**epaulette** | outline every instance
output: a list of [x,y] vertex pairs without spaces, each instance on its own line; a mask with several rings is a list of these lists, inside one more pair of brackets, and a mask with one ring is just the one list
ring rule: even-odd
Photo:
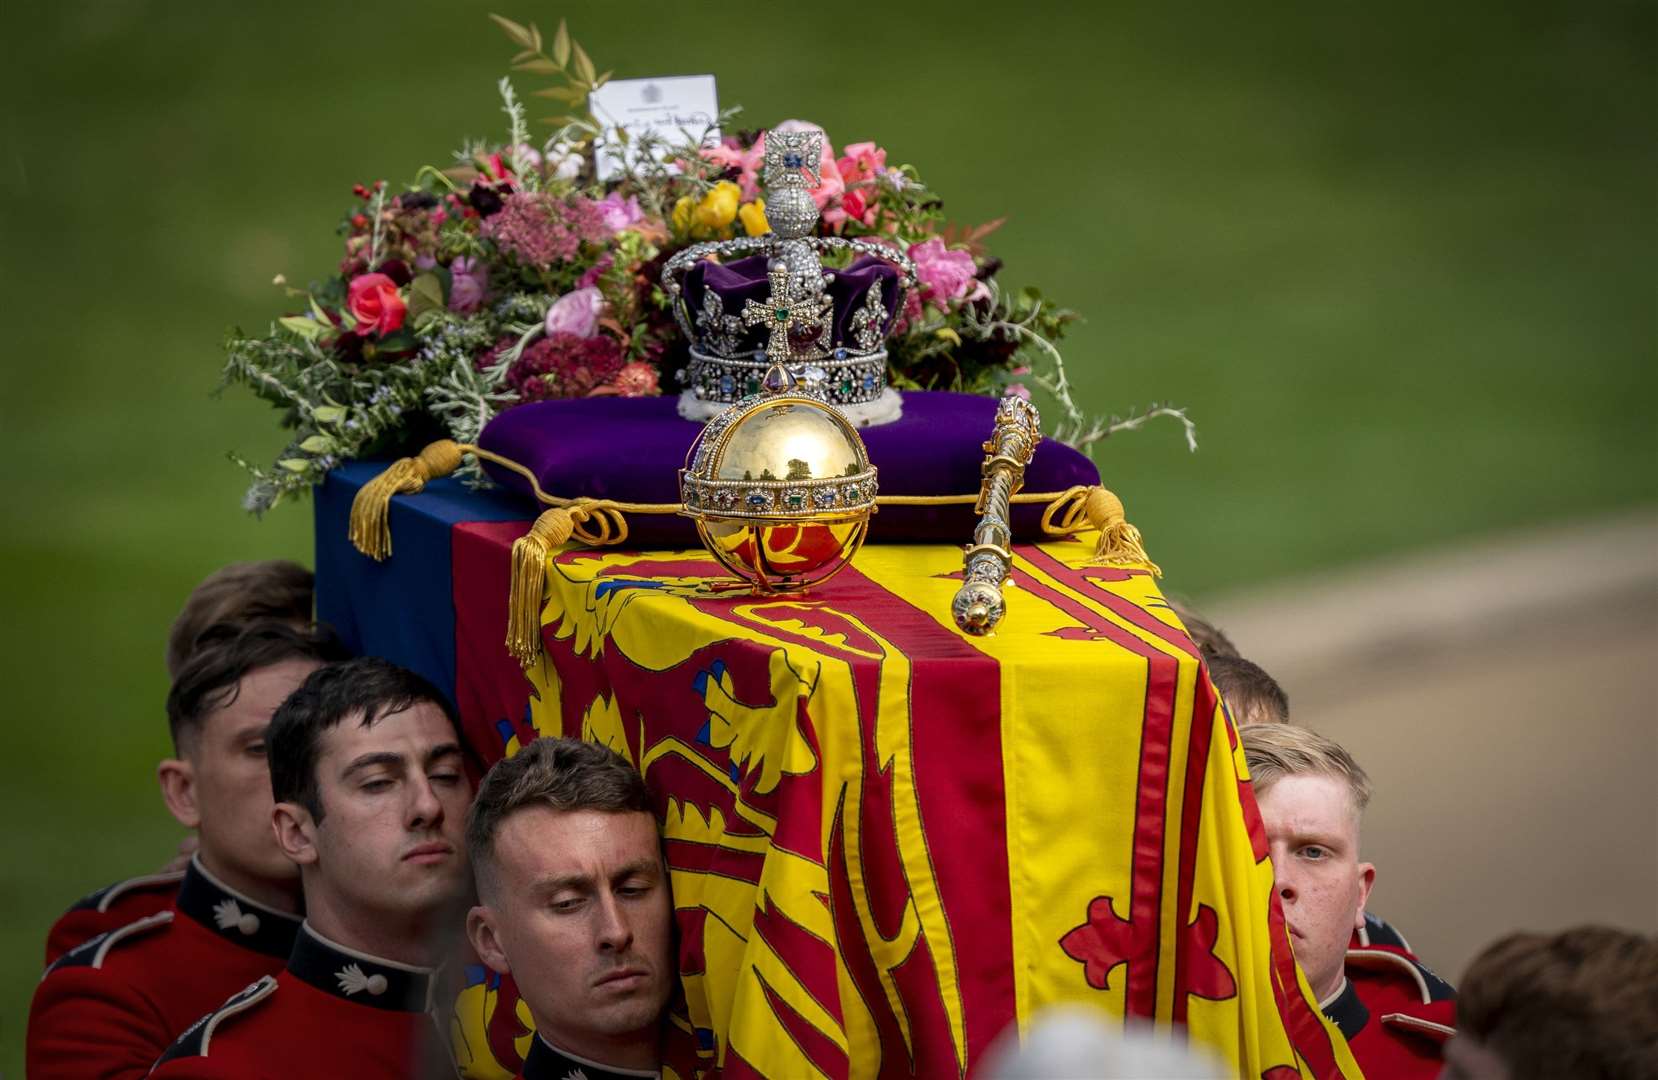
[[116,944],[134,939],[171,923],[175,913],[171,910],[165,910],[134,921],[116,929],[98,935],[67,951],[45,970],[43,979],[62,968],[81,967],[101,968],[108,953]]
[[1396,949],[1378,946],[1364,949],[1347,949],[1345,963],[1369,970],[1409,976],[1414,982],[1423,1004],[1455,999],[1456,995],[1453,987],[1412,955]]
[[122,896],[130,893],[164,889],[176,888],[185,876],[185,872],[181,870],[131,878],[110,885],[86,895],[70,907],[68,911],[93,910],[105,913]]
[[208,1056],[211,1039],[221,1024],[228,1019],[246,1011],[275,992],[278,984],[274,977],[266,975],[229,998],[219,1008],[197,1020],[179,1036],[152,1066],[152,1070],[165,1062],[180,1058]]

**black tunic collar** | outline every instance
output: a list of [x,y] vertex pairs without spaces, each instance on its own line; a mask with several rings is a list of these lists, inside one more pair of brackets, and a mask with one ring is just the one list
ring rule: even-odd
[[658,1080],[661,1072],[626,1069],[604,1065],[574,1055],[555,1047],[538,1034],[533,1040],[521,1074],[523,1080],[569,1080],[574,1077],[583,1080]]
[[229,887],[209,873],[196,855],[191,861],[177,892],[176,904],[178,911],[208,929],[217,936],[238,946],[280,959],[290,955],[301,921],[299,916],[281,912],[258,903]]
[[1360,999],[1352,981],[1345,979],[1343,989],[1336,997],[1321,1006],[1326,1017],[1338,1026],[1345,1038],[1350,1041],[1362,1031],[1370,1018],[1370,1012]]
[[335,998],[389,1011],[426,1012],[432,1009],[441,970],[415,967],[361,953],[324,938],[306,923],[297,935],[287,967],[287,972]]

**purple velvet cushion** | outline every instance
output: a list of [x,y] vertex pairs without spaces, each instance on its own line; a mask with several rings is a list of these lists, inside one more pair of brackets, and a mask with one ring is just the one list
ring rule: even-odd
[[[678,417],[674,397],[646,398],[603,397],[536,402],[507,410],[489,423],[479,440],[481,447],[528,467],[548,494],[644,503],[678,503],[677,473],[702,425]],[[905,391],[903,417],[894,423],[860,430],[878,471],[880,495],[976,495],[981,485],[982,445],[992,430],[997,401],[984,396],[934,391]],[[926,507],[883,506],[872,520],[869,542],[969,542],[976,519],[971,504]],[[1100,482],[1096,466],[1083,453],[1044,438],[1026,472],[1025,491],[1052,492]],[[680,515],[629,515],[630,543],[641,547],[697,545],[693,522]],[[1038,538],[1041,505],[1015,506],[1013,525],[1017,540]],[[525,479],[508,469],[486,464],[489,475],[510,490],[532,495]]]

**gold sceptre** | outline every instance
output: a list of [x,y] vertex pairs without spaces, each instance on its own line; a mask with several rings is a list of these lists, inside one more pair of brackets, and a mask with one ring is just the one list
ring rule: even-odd
[[974,511],[981,515],[971,543],[964,549],[964,582],[952,601],[952,612],[959,629],[974,636],[992,633],[1006,612],[1002,589],[1011,571],[1010,499],[1023,486],[1025,470],[1041,438],[1038,410],[1028,401],[1012,395],[1001,399],[991,439],[982,445],[987,455],[982,467],[983,483]]

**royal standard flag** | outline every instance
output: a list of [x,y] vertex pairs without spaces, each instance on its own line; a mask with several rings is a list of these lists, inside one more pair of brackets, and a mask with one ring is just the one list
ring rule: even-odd
[[[454,690],[475,749],[494,760],[539,735],[564,734],[609,744],[640,768],[656,798],[674,888],[682,995],[674,1004],[673,1076],[788,1077],[966,1076],[998,1033],[1052,1003],[1081,1003],[1183,1032],[1251,1078],[1359,1076],[1340,1033],[1324,1020],[1293,960],[1241,751],[1192,644],[1144,570],[1089,565],[1093,538],[1017,547],[1006,615],[994,637],[968,638],[952,625],[949,603],[961,580],[957,547],[868,544],[843,574],[806,596],[759,596],[715,585],[721,571],[702,551],[631,553],[570,547],[548,557],[541,659],[524,671],[502,650],[510,547],[525,522],[457,517],[448,504],[434,509],[452,560],[440,578],[452,608],[452,671],[435,673]],[[525,1012],[479,971],[468,1024],[468,1075],[509,1074],[528,1037]],[[417,524],[395,522],[399,563]],[[415,511],[430,494],[393,502]]]

